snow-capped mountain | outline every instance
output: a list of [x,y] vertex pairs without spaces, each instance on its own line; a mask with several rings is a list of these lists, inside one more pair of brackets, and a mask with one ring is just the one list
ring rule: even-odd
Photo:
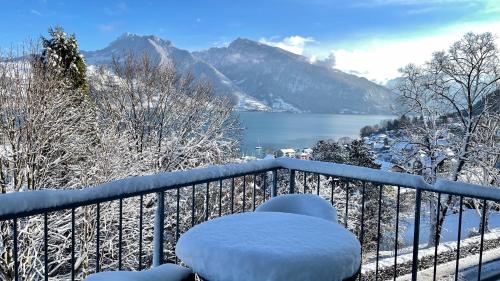
[[132,52],[139,56],[146,52],[154,62],[162,64],[172,61],[181,72],[191,71],[196,78],[211,82],[216,94],[229,96],[239,110],[277,111],[331,113],[389,113],[392,102],[392,96],[389,90],[366,79],[322,66],[313,64],[305,57],[288,52],[282,49],[270,46],[246,39],[236,39],[228,47],[211,49],[194,53],[174,47],[171,42],[155,36],[142,36],[126,32],[102,50],[83,52],[88,65],[109,64],[114,56],[120,58]]
[[199,79],[210,82],[213,87],[216,94],[229,96],[236,106],[237,110],[252,110],[267,111],[271,109],[252,97],[247,95],[229,79],[211,65],[195,57],[188,51],[174,47],[171,42],[155,36],[142,36],[130,33],[125,33],[112,42],[104,49],[94,51],[82,52],[88,65],[103,65],[112,63],[113,57],[122,58],[131,52],[138,56],[142,56],[146,52],[152,61],[159,64],[174,63],[178,70],[184,73],[190,71],[193,75]]
[[246,39],[239,38],[232,42],[228,47],[214,48],[204,51],[192,53],[197,57],[212,65],[249,95],[272,107],[275,103],[303,111],[322,113],[389,113],[393,99],[391,91],[366,79],[337,70],[313,64],[305,57],[288,52],[282,49],[270,46]]

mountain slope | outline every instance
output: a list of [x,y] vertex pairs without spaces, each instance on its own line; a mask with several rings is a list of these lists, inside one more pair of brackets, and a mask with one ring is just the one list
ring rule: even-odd
[[246,39],[238,38],[227,47],[210,49],[193,53],[193,55],[212,65],[228,78],[237,86],[248,94],[270,106],[285,106],[305,111],[320,113],[389,113],[393,98],[389,90],[366,79],[321,66],[312,64],[304,57],[273,47]]
[[129,33],[125,33],[109,44],[106,48],[96,51],[82,52],[88,65],[106,65],[112,62],[113,57],[122,58],[131,52],[135,55],[139,57],[147,53],[153,62],[161,64],[173,63],[180,72],[185,73],[189,71],[197,78],[203,81],[208,81],[214,88],[215,94],[228,96],[235,104],[237,109],[242,110],[269,110],[269,108],[255,99],[249,96],[231,81],[211,65],[197,58],[193,57],[190,52],[174,47],[170,41],[164,40],[154,36],[142,36]]

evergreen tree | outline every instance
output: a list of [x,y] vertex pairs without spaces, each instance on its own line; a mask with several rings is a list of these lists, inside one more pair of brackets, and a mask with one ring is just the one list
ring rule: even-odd
[[86,77],[86,67],[84,59],[78,48],[78,43],[74,34],[68,35],[65,33],[62,27],[56,26],[58,27],[48,29],[49,38],[41,37],[43,49],[41,60],[45,67],[52,70],[59,75],[62,75],[70,79],[72,88],[81,90],[86,94],[88,91]]
[[[380,190],[383,189],[383,193],[380,202],[384,211],[380,214],[381,222],[381,240],[387,239],[386,245],[391,245],[394,241],[394,223],[395,211],[393,207],[396,204],[395,199],[395,189],[391,186],[381,186],[370,183],[363,183],[359,181],[349,181],[349,185],[345,184],[347,179],[337,178],[333,178],[325,184],[334,186],[334,205],[339,210],[345,210],[346,195],[349,194],[349,209],[348,228],[361,237],[361,216],[362,198],[364,195],[364,202],[363,247],[364,251],[374,251],[378,242],[378,238],[377,228]],[[324,140],[318,142],[313,148],[312,158],[319,161],[330,162],[366,167],[376,169],[381,168],[374,160],[374,154],[367,149],[360,140],[355,140],[347,144],[341,144],[333,140]]]

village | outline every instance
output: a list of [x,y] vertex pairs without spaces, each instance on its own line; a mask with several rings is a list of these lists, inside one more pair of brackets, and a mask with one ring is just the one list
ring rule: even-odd
[[[395,130],[381,133],[373,133],[369,136],[362,137],[363,145],[374,157],[374,162],[380,166],[380,170],[425,175],[426,170],[431,169],[432,163],[431,157],[424,151],[413,145],[411,141],[402,139]],[[256,155],[246,155],[241,158],[242,162],[260,159],[272,156],[275,157],[285,157],[303,160],[313,160],[313,148],[309,147],[303,148],[294,148],[290,147],[280,148],[273,151],[268,149],[262,153],[262,147],[256,147]],[[438,151],[435,156],[434,163],[438,163],[438,173],[448,171],[456,160],[454,158],[455,154],[451,148],[446,138],[441,138],[436,141],[436,146]],[[346,145],[352,142],[353,138],[345,137],[337,139],[337,143]]]

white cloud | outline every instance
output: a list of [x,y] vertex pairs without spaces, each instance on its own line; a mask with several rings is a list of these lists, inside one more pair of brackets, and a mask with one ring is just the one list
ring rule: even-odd
[[38,10],[32,9],[31,8],[30,13],[38,16],[42,16],[42,15]]
[[[335,67],[341,70],[365,77],[376,82],[383,83],[390,79],[397,77],[399,68],[409,63],[423,64],[431,58],[433,52],[446,49],[454,42],[460,39],[465,33],[470,31],[478,33],[487,31],[494,32],[500,31],[500,21],[483,24],[471,24],[451,27],[444,29],[437,33],[429,35],[423,35],[415,37],[403,39],[389,39],[381,37],[373,37],[362,42],[356,42],[352,47],[334,48],[329,51],[334,54],[336,63]],[[500,43],[497,36],[497,44]]]
[[115,30],[115,25],[113,24],[99,24],[98,26],[97,24],[97,29],[98,27],[99,31],[107,33],[105,32],[111,32]]
[[320,59],[315,56],[311,56],[310,59],[311,63],[321,66],[329,68],[334,68],[336,65],[336,58],[334,53],[332,52],[325,58],[324,59]]
[[264,44],[276,47],[278,47],[287,51],[300,55],[302,55],[306,46],[306,44],[311,43],[315,41],[312,37],[304,37],[297,35],[293,36],[286,37],[279,41],[276,41],[271,39],[261,38],[259,42]]
[[119,3],[115,3],[112,7],[108,7],[106,10],[106,13],[110,15],[120,15],[126,13],[128,10],[128,5],[124,2],[117,2]]
[[[397,5],[405,6],[424,5],[437,5],[454,4],[473,3],[471,4],[480,3],[485,0],[365,0],[363,1],[357,2],[353,5],[360,7],[364,6],[369,7],[374,6]],[[489,0],[494,1],[496,0]]]

